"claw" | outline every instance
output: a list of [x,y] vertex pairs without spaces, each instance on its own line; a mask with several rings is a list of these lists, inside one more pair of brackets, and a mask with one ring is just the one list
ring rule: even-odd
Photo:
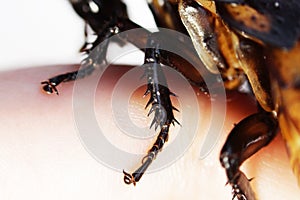
[[136,182],[134,178],[131,174],[128,173],[123,170],[124,178],[124,182],[127,184],[131,184],[132,182],[135,187],[136,183]]
[[59,95],[58,91],[54,83],[52,83],[48,81],[44,81],[40,83],[42,84],[46,84],[43,86],[43,90],[48,94],[52,94],[54,92],[58,95]]

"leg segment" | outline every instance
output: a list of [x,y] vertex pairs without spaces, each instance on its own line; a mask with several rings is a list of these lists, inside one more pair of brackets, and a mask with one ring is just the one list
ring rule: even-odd
[[[106,62],[106,58],[108,43],[109,43],[106,39],[117,33],[116,28],[117,27],[110,27],[104,33],[100,33],[95,41],[92,43],[90,48],[84,50],[88,55],[88,57],[82,61],[81,66],[82,64],[83,68],[79,70],[70,72],[64,74],[58,75],[49,79],[46,81],[41,82],[41,84],[46,84],[43,86],[43,90],[49,94],[53,93],[54,91],[57,95],[59,94],[57,88],[56,88],[60,83],[65,82],[73,81],[80,78],[84,78],[86,76],[90,75],[96,68],[96,67],[105,62]],[[102,42],[103,42],[103,46],[102,44],[100,49],[96,47]],[[96,52],[90,53],[93,49]]]
[[86,76],[91,74],[94,70],[95,69],[93,65],[92,65],[87,66],[87,67],[77,71],[69,72],[64,74],[58,75],[49,79],[46,81],[41,82],[41,84],[46,84],[43,86],[43,90],[49,94],[52,94],[54,91],[57,95],[59,94],[57,89],[56,86],[63,82],[73,81],[74,80],[78,78],[82,78]]
[[151,108],[148,114],[154,113],[154,118],[151,124],[155,126],[155,128],[160,127],[160,132],[155,142],[152,147],[142,161],[142,165],[132,174],[130,174],[124,171],[124,182],[128,184],[132,183],[135,185],[140,179],[155,158],[158,152],[162,150],[164,144],[168,139],[169,128],[171,124],[178,123],[173,114],[173,110],[178,110],[173,107],[170,99],[170,95],[174,95],[168,88],[165,77],[162,70],[160,62],[160,56],[159,43],[155,39],[155,33],[151,34],[148,40],[148,46],[152,47],[145,50],[145,58],[144,62],[145,74],[148,83],[147,88],[145,95],[150,94],[150,98],[146,106],[146,109],[151,103]]
[[278,122],[273,113],[264,112],[260,112],[249,116],[237,124],[231,132],[228,137],[225,144],[221,150],[220,159],[221,164],[225,168],[228,180],[228,183],[232,186],[233,192],[233,199],[236,198],[239,200],[254,200],[255,196],[247,178],[243,172],[238,169],[246,159],[247,159],[269,143],[274,137],[276,135],[278,127]]

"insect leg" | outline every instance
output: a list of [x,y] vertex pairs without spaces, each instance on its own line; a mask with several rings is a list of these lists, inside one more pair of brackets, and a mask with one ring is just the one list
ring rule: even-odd
[[41,84],[44,84],[43,89],[43,90],[49,94],[52,94],[54,91],[57,95],[59,94],[57,89],[56,86],[63,82],[66,82],[74,80],[77,78],[82,78],[86,76],[91,74],[94,70],[93,64],[89,66],[84,68],[80,70],[66,73],[65,74],[61,74],[51,78],[46,81],[41,82]]
[[228,182],[232,187],[233,191],[233,199],[236,198],[239,200],[254,200],[255,196],[247,178],[243,172],[239,168],[245,160],[254,154],[259,150],[268,144],[273,139],[277,132],[278,127],[278,123],[273,113],[269,112],[262,112],[264,111],[251,115],[247,117],[237,124],[230,133],[221,151],[220,158],[221,165],[225,168]]
[[[83,60],[81,64],[82,68],[79,70],[74,71],[63,74],[58,75],[49,79],[46,81],[41,82],[41,84],[44,84],[43,89],[43,90],[49,94],[50,94],[54,92],[58,95],[58,91],[56,87],[63,82],[67,82],[82,78],[89,75],[101,64],[106,62],[106,57],[109,41],[105,39],[107,39],[113,35],[117,33],[116,28],[117,27],[109,27],[105,32],[101,33],[98,35],[96,40],[92,43],[90,48],[89,49],[85,49],[85,51],[88,55],[88,57]],[[96,48],[101,42],[102,42],[101,48]],[[92,53],[90,51],[94,50]]]
[[164,144],[168,139],[169,128],[171,124],[178,123],[174,116],[173,110],[178,110],[173,107],[171,102],[170,95],[174,95],[168,88],[167,84],[166,79],[162,70],[160,62],[160,53],[159,44],[155,38],[155,33],[150,35],[147,47],[151,46],[151,48],[145,48],[145,58],[143,66],[145,70],[145,75],[147,79],[147,89],[145,95],[150,94],[150,98],[146,106],[146,109],[151,103],[151,108],[148,115],[154,112],[154,118],[152,122],[150,127],[155,126],[155,129],[160,126],[160,132],[155,142],[148,152],[146,156],[142,159],[142,164],[134,173],[130,174],[124,171],[124,182],[128,184],[132,183],[135,185],[140,179],[155,158],[158,152],[162,150]]

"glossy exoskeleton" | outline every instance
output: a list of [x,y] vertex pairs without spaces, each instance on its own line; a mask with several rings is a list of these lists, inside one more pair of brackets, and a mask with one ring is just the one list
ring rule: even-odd
[[[296,176],[300,181],[300,115],[296,112],[300,111],[300,56],[300,3],[295,0],[286,1],[282,0],[216,0],[212,1],[198,0],[153,0],[148,2],[158,26],[179,31],[190,36],[198,55],[206,67],[208,71],[204,73],[221,74],[226,89],[230,90],[237,89],[244,81],[249,81],[250,85],[258,103],[258,112],[246,118],[237,124],[230,133],[221,151],[220,161],[226,172],[228,183],[232,186],[234,198],[253,200],[255,196],[250,185],[250,181],[243,172],[239,169],[243,162],[272,141],[279,128],[285,140],[291,163]],[[146,43],[152,48],[142,49],[145,53],[144,64],[149,64],[145,69],[145,74],[147,78],[147,92],[151,96],[147,105],[151,105],[151,112],[155,113],[153,124],[160,129],[157,139],[143,160],[142,164],[135,172],[131,174],[124,171],[124,181],[128,184],[137,183],[168,139],[170,125],[176,122],[173,112],[174,108],[170,99],[170,95],[175,95],[167,88],[167,82],[161,71],[161,64],[166,64],[178,70],[194,84],[205,90],[206,87],[199,73],[194,70],[192,65],[180,57],[160,49],[161,40],[157,33],[151,33],[143,28],[134,39],[129,37],[119,39],[138,46]],[[80,51],[89,53],[98,45],[110,37],[120,32],[140,27],[128,18],[125,5],[119,0],[70,0],[74,9],[86,22],[98,37],[91,45],[87,42]],[[46,81],[42,82],[44,90],[49,93],[58,92],[56,86],[61,83],[81,78],[92,73],[96,66],[106,62],[107,43],[101,49],[97,49],[97,59],[93,60],[90,58],[83,61],[84,69],[56,76]],[[186,49],[181,53],[197,62],[191,53],[192,49]],[[166,109],[165,121],[161,118],[162,108]],[[99,8],[95,10],[91,6],[91,2]],[[181,41],[176,39],[179,46]]]

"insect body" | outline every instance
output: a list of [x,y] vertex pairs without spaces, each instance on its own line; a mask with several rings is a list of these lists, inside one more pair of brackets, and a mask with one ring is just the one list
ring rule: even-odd
[[[203,73],[221,74],[225,87],[230,90],[236,89],[245,81],[249,81],[253,92],[259,104],[259,111],[238,123],[230,133],[221,151],[220,161],[226,172],[228,182],[232,187],[234,197],[240,200],[245,199],[255,199],[255,195],[245,174],[239,169],[243,162],[263,147],[270,143],[276,134],[279,127],[285,139],[291,162],[294,172],[300,181],[300,117],[297,113],[300,109],[299,99],[300,95],[300,3],[294,0],[287,2],[283,0],[217,0],[213,1],[195,0],[167,0],[163,1],[151,0],[149,5],[159,26],[176,30],[188,34],[191,38],[198,55],[207,68],[207,72]],[[124,180],[126,184],[137,183],[168,139],[169,127],[177,121],[174,117],[173,111],[175,110],[170,99],[170,95],[174,95],[168,88],[166,79],[161,71],[161,64],[166,64],[178,70],[194,84],[206,91],[206,87],[202,78],[193,68],[190,63],[178,56],[159,48],[163,42],[158,33],[151,33],[145,29],[141,29],[136,38],[122,37],[119,42],[126,41],[138,46],[147,43],[149,48],[142,49],[145,53],[145,74],[147,78],[147,92],[150,96],[147,106],[151,106],[150,112],[154,112],[153,126],[161,128],[156,141],[143,160],[142,164],[135,172],[131,174],[124,171]],[[83,61],[84,69],[60,75],[43,82],[45,91],[49,93],[58,92],[56,86],[63,82],[74,80],[88,75],[99,65],[106,62],[107,45],[104,40],[120,32],[141,27],[128,19],[125,5],[119,0],[108,1],[100,0],[70,0],[75,10],[86,22],[98,37],[92,44],[86,43],[81,50],[88,54],[95,49],[97,59],[88,58]],[[191,53],[195,49],[186,49],[181,53],[197,62]],[[105,45],[97,50],[96,46],[104,41]],[[181,39],[175,39],[177,46],[181,43]],[[91,2],[97,9],[93,9]]]

